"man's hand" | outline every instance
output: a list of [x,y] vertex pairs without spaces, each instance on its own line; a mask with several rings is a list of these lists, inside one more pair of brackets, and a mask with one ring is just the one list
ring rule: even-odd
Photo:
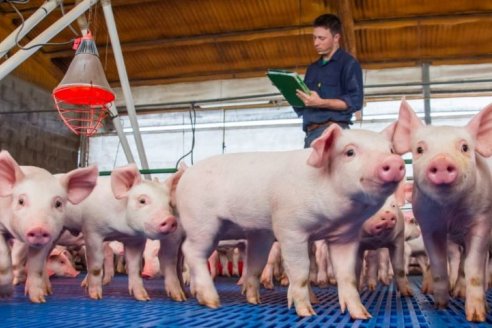
[[302,100],[306,107],[320,107],[323,101],[317,93],[317,92],[311,90],[309,95],[300,90],[296,90],[296,95]]

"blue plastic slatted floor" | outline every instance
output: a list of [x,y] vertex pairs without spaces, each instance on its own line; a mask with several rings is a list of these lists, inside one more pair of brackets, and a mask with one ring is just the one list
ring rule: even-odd
[[[109,286],[105,286],[103,300],[95,301],[88,298],[80,286],[81,278],[58,278],[52,279],[54,294],[49,296],[46,304],[31,304],[23,293],[23,287],[17,286],[13,297],[7,300],[0,300],[0,328],[17,327],[39,328],[76,327],[210,327],[216,328],[271,327],[362,327],[389,327],[394,328],[421,327],[492,327],[492,311],[487,318],[487,323],[477,324],[470,323],[465,320],[463,300],[452,300],[447,310],[435,310],[430,296],[420,293],[420,278],[411,277],[411,283],[415,296],[411,298],[401,298],[396,295],[394,286],[382,287],[371,293],[366,291],[361,294],[362,301],[374,317],[368,321],[351,320],[349,315],[340,313],[335,287],[321,288],[313,288],[321,303],[314,307],[318,315],[308,318],[299,318],[295,313],[295,309],[287,309],[286,288],[277,286],[274,291],[262,289],[262,305],[247,304],[233,278],[219,278],[216,283],[223,306],[215,311],[198,304],[194,298],[184,302],[174,302],[164,295],[163,283],[161,279],[144,281],[152,300],[148,302],[138,302],[127,294],[127,276],[117,276]],[[487,297],[489,308],[492,304],[492,291],[489,291]]]

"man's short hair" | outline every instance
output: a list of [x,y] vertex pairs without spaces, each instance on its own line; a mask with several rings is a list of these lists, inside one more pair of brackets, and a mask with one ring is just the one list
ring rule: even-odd
[[315,19],[313,23],[313,27],[323,27],[330,30],[333,35],[338,34],[342,34],[341,20],[335,15],[333,14],[323,14]]

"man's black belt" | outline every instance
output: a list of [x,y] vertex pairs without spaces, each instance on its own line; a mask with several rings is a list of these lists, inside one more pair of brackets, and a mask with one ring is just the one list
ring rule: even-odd
[[335,123],[344,126],[348,126],[349,123],[348,122],[344,122],[332,121],[331,120],[321,123],[313,123],[307,126],[306,131],[309,132],[310,132],[321,127],[327,127]]

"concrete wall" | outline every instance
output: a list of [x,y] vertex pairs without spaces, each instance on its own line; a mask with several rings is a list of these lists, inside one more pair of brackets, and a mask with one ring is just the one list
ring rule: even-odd
[[65,172],[77,168],[80,139],[66,127],[59,117],[50,93],[14,76],[8,76],[0,81],[0,149],[9,151],[20,165],[32,165],[42,167],[53,173]]

